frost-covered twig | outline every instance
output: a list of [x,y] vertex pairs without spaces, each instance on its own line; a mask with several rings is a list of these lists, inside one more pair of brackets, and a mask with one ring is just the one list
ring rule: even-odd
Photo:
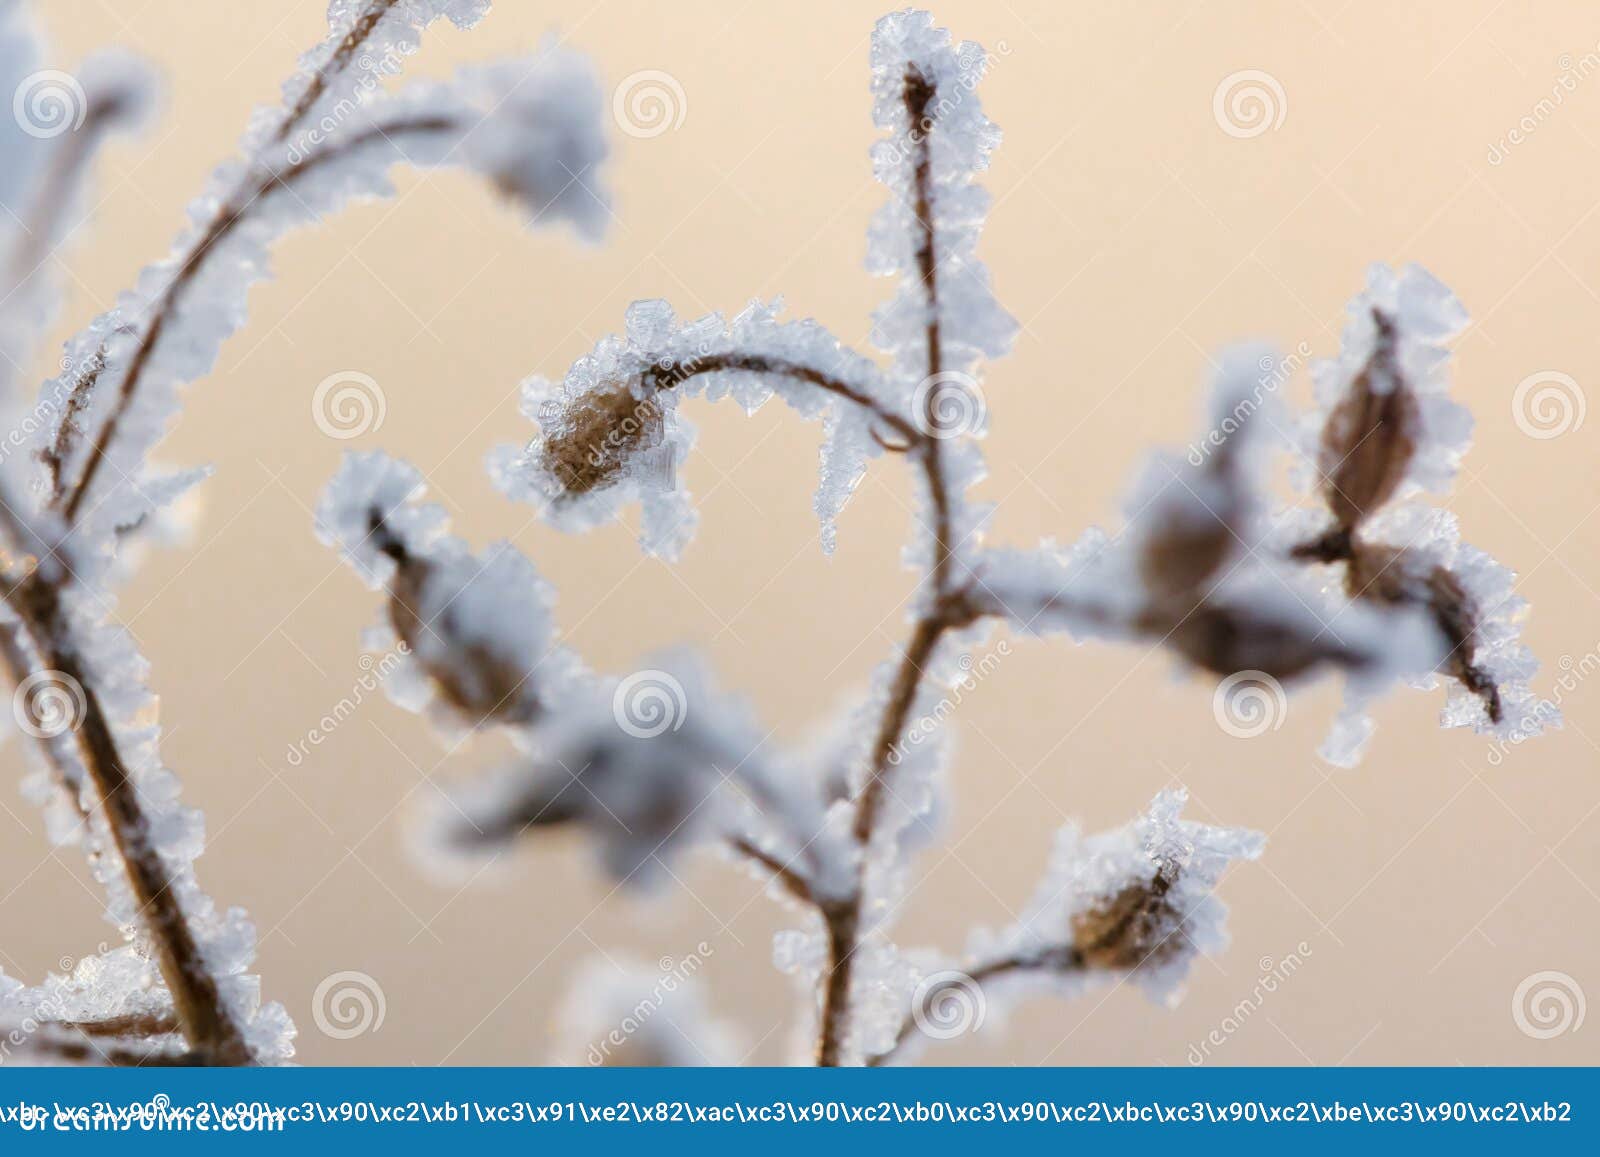
[[[72,981],[81,1015],[43,1017],[34,1049],[54,1058],[93,1060],[82,1044],[89,1035],[111,1042],[99,1053],[142,1063],[238,1064],[286,1060],[294,1030],[280,1005],[260,1005],[257,981],[243,973],[254,954],[254,932],[240,910],[218,911],[196,882],[192,864],[202,845],[199,816],[178,804],[175,778],[159,762],[155,703],[145,684],[145,662],[113,623],[109,581],[126,556],[129,534],[205,473],[151,476],[144,459],[176,410],[176,387],[211,368],[222,340],[242,321],[246,289],[265,269],[266,245],[286,228],[358,195],[387,192],[385,171],[394,164],[466,164],[540,220],[568,220],[590,236],[598,232],[606,210],[591,171],[604,155],[598,86],[584,61],[553,46],[530,60],[464,70],[452,81],[379,94],[378,77],[352,77],[352,64],[392,75],[424,26],[443,16],[465,27],[483,15],[485,0],[334,0],[329,35],[286,86],[283,109],[255,117],[238,159],[220,167],[192,212],[194,227],[118,303],[69,342],[61,376],[44,385],[35,413],[22,422],[43,477],[25,476],[34,463],[19,454],[0,460],[0,556],[6,570],[0,653],[19,689],[53,712],[31,728],[53,776],[45,790],[55,836],[83,843],[95,875],[110,892],[109,916],[133,942],[128,952]],[[38,319],[14,307],[33,298],[19,291],[56,239],[87,156],[105,128],[141,103],[135,72],[119,61],[85,72],[86,103],[65,141],[44,147],[55,127],[7,138],[0,173],[0,202],[29,198],[38,208],[0,262],[12,275],[0,321],[0,354],[19,361]],[[32,38],[9,3],[0,14],[0,65],[26,73],[32,62]],[[170,1008],[115,1014],[129,994],[148,988],[157,970]],[[182,1047],[144,1048],[139,1039],[169,1021],[183,1035]],[[77,83],[41,99],[70,101]]]
[[804,977],[814,997],[813,1060],[822,1065],[899,1061],[954,991],[979,984],[999,993],[1042,986],[1070,995],[1103,978],[1127,979],[1168,1000],[1197,952],[1221,948],[1223,909],[1213,894],[1227,865],[1259,854],[1258,834],[1181,821],[1182,792],[1164,793],[1128,828],[1086,840],[1067,828],[1026,917],[998,935],[975,937],[965,972],[932,972],[886,937],[905,895],[906,858],[937,796],[939,689],[964,681],[963,658],[995,625],[1166,648],[1197,673],[1288,683],[1337,672],[1352,702],[1325,754],[1347,761],[1366,734],[1359,707],[1398,679],[1453,678],[1448,721],[1503,726],[1532,666],[1517,642],[1508,575],[1453,543],[1453,523],[1400,502],[1451,464],[1464,430],[1443,394],[1441,342],[1456,329],[1454,300],[1420,270],[1376,271],[1355,308],[1341,361],[1324,372],[1313,454],[1328,515],[1275,510],[1266,471],[1283,419],[1261,377],[1271,355],[1249,346],[1221,357],[1207,433],[1185,456],[1158,454],[1134,481],[1122,528],[1019,550],[984,545],[985,510],[966,493],[982,477],[980,361],[1007,353],[1016,325],[997,303],[975,246],[988,200],[973,180],[999,138],[973,94],[988,59],[975,44],[955,44],[924,12],[900,12],[880,20],[873,37],[875,120],[889,135],[874,148],[874,170],[892,194],[872,225],[869,266],[899,279],[872,332],[887,366],[848,349],[814,321],[779,321],[778,302],[682,321],[664,301],[635,302],[622,336],[604,338],[557,383],[531,379],[522,406],[540,430],[529,443],[497,450],[490,468],[501,488],[565,530],[590,530],[638,502],[644,550],[674,558],[691,539],[696,517],[680,475],[695,433],[682,412],[690,398],[732,399],[751,412],[775,396],[826,429],[816,506],[824,551],[836,547],[836,518],[873,456],[901,453],[913,468],[920,504],[908,558],[918,575],[906,641],[838,731],[809,753],[779,753],[694,660],[673,654],[622,680],[594,675],[554,640],[545,588],[526,559],[502,543],[479,555],[445,533],[443,511],[417,502],[422,476],[382,455],[350,456],[319,506],[318,529],[389,602],[388,624],[368,644],[409,646],[414,678],[394,682],[394,697],[451,728],[505,727],[523,754],[450,800],[433,829],[445,846],[482,852],[557,826],[582,826],[615,877],[633,881],[691,842],[720,845],[773,881],[771,891],[803,911],[807,928],[779,939],[778,963]]

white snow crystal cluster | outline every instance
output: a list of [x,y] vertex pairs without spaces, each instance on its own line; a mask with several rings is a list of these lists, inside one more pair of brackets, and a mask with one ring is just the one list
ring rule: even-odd
[[1127,826],[1087,837],[1071,823],[1060,830],[1044,876],[1018,922],[1001,932],[976,934],[968,953],[974,961],[1069,959],[1073,967],[1018,968],[993,985],[1002,994],[1015,979],[1022,988],[1041,986],[1073,994],[1099,977],[1127,975],[1156,1001],[1173,1004],[1196,953],[1215,953],[1226,947],[1225,906],[1213,893],[1230,864],[1258,858],[1266,842],[1260,832],[1202,824],[1180,818],[1188,794],[1181,789],[1160,792],[1144,813]]
[[[1010,350],[1017,326],[993,296],[990,274],[974,252],[991,200],[972,178],[987,167],[1001,132],[984,114],[974,89],[989,67],[983,47],[971,42],[953,43],[949,31],[935,26],[929,12],[909,10],[884,16],[874,28],[871,51],[874,123],[889,135],[872,147],[873,171],[892,194],[870,225],[868,267],[874,273],[900,278],[896,295],[877,312],[874,343],[894,357],[897,372],[915,383],[928,375],[928,325],[937,323],[942,372],[972,374],[981,359],[1001,357]],[[922,254],[931,227],[936,280],[925,281]],[[919,162],[926,152],[927,171],[919,175]]]
[[[542,433],[525,447],[500,447],[490,468],[507,495],[534,504],[555,527],[578,532],[613,520],[625,506],[637,501],[642,509],[641,546],[650,553],[676,558],[691,537],[697,519],[680,476],[695,430],[678,412],[685,397],[729,398],[752,414],[776,394],[805,418],[823,417],[826,431],[816,509],[822,522],[824,550],[833,549],[834,521],[863,474],[866,460],[878,452],[876,408],[901,412],[877,366],[845,348],[814,320],[779,322],[780,302],[753,302],[730,320],[717,313],[680,323],[668,302],[639,300],[628,309],[625,335],[605,338],[557,384],[536,376],[524,385],[522,409]],[[849,393],[838,393],[817,384],[818,375]]]
[[1338,357],[1316,362],[1312,368],[1316,404],[1302,422],[1303,462],[1317,463],[1317,475],[1302,469],[1296,476],[1307,490],[1337,469],[1340,458],[1328,459],[1322,435],[1338,406],[1367,369],[1384,338],[1380,333],[1378,316],[1392,325],[1393,363],[1400,373],[1377,372],[1366,379],[1377,394],[1402,386],[1415,398],[1420,426],[1399,498],[1419,488],[1441,493],[1447,490],[1470,443],[1474,423],[1471,412],[1448,396],[1450,354],[1446,345],[1466,328],[1469,318],[1463,305],[1448,288],[1420,265],[1410,264],[1397,272],[1384,264],[1372,264],[1367,271],[1367,289],[1350,301]]
[[[94,499],[82,504],[87,530],[106,532],[138,518],[145,459],[177,411],[177,389],[211,370],[223,341],[244,323],[249,285],[267,276],[270,245],[291,228],[316,222],[353,199],[392,194],[388,171],[399,162],[421,167],[456,164],[476,170],[525,207],[533,224],[569,221],[584,237],[598,237],[610,211],[595,170],[605,154],[600,87],[584,59],[552,45],[526,59],[464,70],[450,83],[417,82],[392,92],[357,85],[340,104],[336,95],[358,83],[346,74],[374,52],[373,35],[403,57],[422,25],[443,15],[467,23],[485,7],[478,3],[399,3],[378,20],[363,51],[347,59],[336,51],[313,54],[320,64],[340,69],[309,109],[259,115],[246,136],[243,155],[220,166],[190,210],[191,224],[166,258],[143,271],[133,289],[68,343],[62,373],[44,386],[41,399],[55,419],[34,438],[34,449],[48,449],[69,417],[91,436],[79,439],[61,466],[69,485],[92,473]],[[334,4],[335,44],[370,5]],[[86,365],[105,366],[84,404],[68,404]],[[96,435],[114,429],[101,463],[90,452]],[[283,131],[304,136],[303,147],[284,148]],[[307,77],[290,86],[293,93],[314,82]]]

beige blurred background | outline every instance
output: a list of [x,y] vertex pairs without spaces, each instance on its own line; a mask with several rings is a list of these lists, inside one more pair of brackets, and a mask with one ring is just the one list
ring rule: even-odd
[[[427,878],[408,856],[405,817],[428,791],[502,753],[483,741],[449,756],[417,719],[375,698],[298,767],[286,755],[360,677],[358,636],[377,603],[311,534],[309,507],[346,446],[385,447],[418,463],[474,542],[511,535],[561,591],[560,622],[593,665],[623,672],[663,644],[693,643],[783,737],[800,739],[900,643],[907,480],[897,462],[878,462],[843,518],[837,557],[822,557],[810,508],[819,430],[776,408],[747,421],[729,407],[698,409],[705,436],[688,471],[704,524],[681,565],[641,560],[626,526],[574,540],[539,526],[493,491],[480,465],[491,446],[528,435],[515,403],[520,378],[561,372],[642,297],[666,296],[686,315],[776,294],[861,345],[886,286],[861,272],[865,224],[884,196],[867,170],[869,5],[604,2],[585,6],[504,2],[472,33],[435,29],[413,63],[417,74],[529,49],[553,29],[593,55],[608,87],[641,70],[666,70],[683,88],[683,123],[648,140],[613,133],[617,222],[604,248],[527,230],[469,177],[401,174],[398,200],[359,206],[277,248],[276,271],[163,451],[170,462],[217,464],[193,544],[152,558],[123,605],[163,695],[167,758],[209,820],[203,884],[255,918],[265,990],[300,1022],[300,1060],[312,1063],[537,1063],[548,1057],[562,995],[580,962],[601,953],[680,959],[705,940],[717,1014],[738,1022],[752,1061],[788,1060],[798,994],[769,964],[771,935],[790,923],[750,878],[701,856],[653,896],[616,893],[577,841],[556,837],[524,850],[511,871],[464,889]],[[1367,261],[1421,261],[1456,289],[1476,321],[1458,348],[1457,393],[1478,415],[1478,438],[1452,500],[1470,540],[1519,570],[1545,694],[1556,671],[1600,647],[1599,413],[1555,438],[1533,438],[1513,420],[1512,391],[1531,374],[1561,372],[1593,399],[1600,375],[1600,18],[1587,3],[1311,3],[1066,5],[1013,0],[940,4],[940,21],[1001,55],[981,98],[1006,135],[987,182],[997,203],[982,246],[1001,298],[1024,326],[1015,353],[987,373],[995,538],[1020,543],[1106,520],[1143,450],[1190,439],[1210,351],[1243,336],[1328,352]],[[1241,741],[1215,725],[1209,690],[1141,649],[1012,642],[1012,654],[963,704],[946,842],[922,858],[900,939],[959,949],[971,924],[1003,922],[1033,888],[1053,829],[1071,815],[1096,828],[1123,822],[1168,782],[1190,786],[1195,816],[1270,832],[1268,855],[1225,880],[1235,942],[1195,970],[1185,1003],[1167,1012],[1127,987],[1074,1003],[1038,1001],[1006,1029],[931,1052],[937,1063],[1187,1063],[1276,961],[1300,952],[1304,965],[1210,1050],[1210,1064],[1600,1063],[1600,1022],[1539,1040],[1518,1029],[1512,997],[1526,977],[1552,969],[1600,1000],[1600,683],[1566,692],[1567,730],[1492,761],[1486,740],[1435,726],[1443,692],[1387,700],[1368,758],[1356,771],[1331,770],[1313,755],[1338,700],[1330,685],[1294,697],[1282,729]],[[53,0],[42,11],[60,69],[111,43],[148,56],[166,76],[166,106],[143,138],[114,145],[95,184],[96,222],[62,258],[69,308],[48,353],[167,247],[190,197],[325,23],[322,0],[263,5]],[[48,852],[38,816],[8,788],[0,814],[0,962],[29,979],[109,936],[75,851]],[[388,399],[382,430],[340,444],[312,423],[311,391],[339,369],[371,374]],[[310,1010],[317,983],[343,969],[370,974],[386,998],[382,1027],[346,1041],[319,1032]],[[1212,111],[1217,85],[1240,70],[1264,70],[1282,86],[1282,124],[1249,139],[1224,133]],[[13,785],[23,761],[14,741],[0,755]]]

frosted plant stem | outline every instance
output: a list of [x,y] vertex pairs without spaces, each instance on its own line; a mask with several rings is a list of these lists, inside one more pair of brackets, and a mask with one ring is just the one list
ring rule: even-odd
[[[36,557],[31,572],[5,590],[5,599],[17,618],[21,632],[0,650],[18,686],[33,673],[48,671],[76,683],[83,693],[82,719],[69,736],[41,736],[41,748],[81,813],[84,772],[93,784],[137,907],[136,911],[152,945],[186,1041],[201,1063],[233,1065],[250,1063],[252,1056],[241,1028],[224,1001],[212,972],[204,958],[165,861],[150,837],[150,827],[137,789],[131,782],[97,690],[73,644],[61,596],[69,572],[15,513],[14,496],[0,487],[0,522],[14,558]],[[82,773],[68,764],[67,745],[75,746]]]
[[[1088,965],[1080,951],[1070,946],[1046,949],[1032,955],[1012,955],[989,961],[965,972],[966,983],[978,985],[997,977],[1034,972],[1047,972],[1057,976],[1067,973],[1083,971]],[[925,994],[921,1008],[906,1016],[897,1034],[894,1044],[888,1049],[867,1059],[865,1064],[874,1068],[892,1062],[918,1029],[918,1014],[935,1005],[941,990],[937,986]]]
[[[149,935],[187,1043],[206,1063],[241,1064],[251,1061],[242,1031],[224,1003],[214,977],[202,955],[163,859],[149,837],[149,826],[136,788],[131,783],[97,692],[68,638],[57,586],[36,570],[8,595],[38,657],[38,669],[53,671],[77,684],[83,691],[83,716],[74,736],[79,755],[97,792],[108,827],[120,855],[144,928]],[[53,763],[62,757],[48,738],[42,744]],[[12,674],[19,683],[33,671],[16,669]],[[76,777],[63,770],[63,778],[69,786]]]
[[[875,741],[872,766],[856,806],[853,835],[862,852],[856,883],[851,895],[824,908],[829,944],[829,969],[824,985],[822,1014],[816,1056],[818,1066],[838,1066],[851,1013],[851,984],[854,957],[859,944],[869,846],[877,826],[889,763],[910,714],[928,661],[946,631],[971,622],[975,614],[965,596],[952,590],[950,571],[952,543],[949,494],[941,459],[941,439],[918,430],[914,446],[928,485],[933,518],[934,554],[928,577],[933,593],[932,609],[919,619],[905,648]],[[913,208],[920,232],[916,261],[927,299],[926,374],[929,379],[940,373],[943,362],[940,340],[937,264],[931,198],[931,160],[927,132],[916,140]],[[935,92],[914,64],[906,71],[903,94],[910,125],[926,124],[926,112]],[[926,392],[925,431],[937,430],[933,391]]]
[[[456,119],[441,115],[397,120],[363,130],[348,141],[309,156],[287,172],[259,175],[216,213],[155,302],[120,383],[117,399],[98,433],[76,484],[67,491],[59,481],[59,466],[65,448],[59,439],[52,456],[56,463],[58,482],[50,503],[70,524],[76,521],[98,471],[135,396],[143,372],[183,294],[203,267],[207,258],[247,215],[253,205],[280,185],[287,189],[306,175],[381,141],[393,142],[406,137],[447,132],[460,127]],[[93,388],[93,379],[80,379],[67,403],[69,410],[82,409],[80,395]],[[65,439],[69,428],[64,422],[61,429]]]

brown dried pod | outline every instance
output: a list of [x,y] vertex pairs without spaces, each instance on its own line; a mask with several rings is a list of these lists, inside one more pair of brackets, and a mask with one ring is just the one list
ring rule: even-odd
[[1443,566],[1414,564],[1406,551],[1396,548],[1361,544],[1353,549],[1347,573],[1347,588],[1350,596],[1388,603],[1425,607],[1442,635],[1447,649],[1436,670],[1458,680],[1481,699],[1490,722],[1502,723],[1504,712],[1500,692],[1488,672],[1476,663],[1478,607],[1456,576]]
[[636,395],[632,380],[621,382],[573,398],[560,413],[560,421],[539,446],[537,452],[541,469],[558,483],[565,495],[580,496],[601,489],[617,479],[629,462],[661,445],[665,428],[665,415],[653,377],[645,376]]
[[1088,967],[1123,970],[1159,963],[1181,950],[1183,941],[1178,933],[1183,915],[1172,902],[1171,891],[1178,878],[1179,866],[1171,861],[1162,861],[1152,879],[1128,885],[1098,905],[1072,917],[1073,946],[1077,957]]
[[1318,464],[1325,498],[1341,529],[1351,530],[1392,497],[1402,481],[1419,439],[1420,414],[1416,400],[1397,363],[1395,322],[1375,309],[1372,315],[1377,331],[1375,346],[1367,364],[1332,411],[1322,432]]
[[478,641],[463,641],[452,627],[448,602],[430,621],[424,610],[427,586],[436,573],[433,562],[414,556],[388,529],[379,510],[369,514],[370,533],[379,550],[397,563],[395,573],[389,584],[388,617],[396,635],[427,674],[442,698],[474,723],[528,724],[538,715],[539,705],[526,671],[513,667]]

